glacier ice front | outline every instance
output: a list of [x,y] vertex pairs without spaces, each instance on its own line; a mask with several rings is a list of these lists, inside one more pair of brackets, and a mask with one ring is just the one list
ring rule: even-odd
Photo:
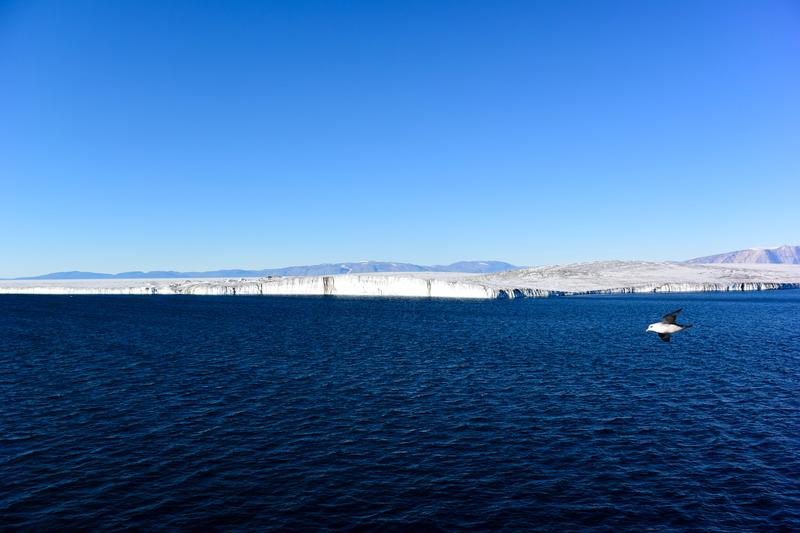
[[327,276],[284,276],[232,279],[213,278],[205,279],[19,280],[0,281],[0,294],[66,294],[70,295],[107,294],[148,295],[293,295],[458,298],[482,299],[649,292],[745,291],[800,287],[800,265],[761,265],[699,264],[608,261],[532,268],[481,275],[450,272],[422,272],[347,274]]

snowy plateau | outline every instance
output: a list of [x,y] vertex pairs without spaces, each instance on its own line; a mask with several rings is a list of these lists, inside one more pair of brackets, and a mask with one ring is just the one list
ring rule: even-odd
[[747,291],[800,288],[800,265],[752,264],[693,264],[670,262],[606,261],[530,268],[480,275],[456,272],[401,272],[306,276],[280,276],[228,279],[123,279],[61,280],[0,280],[0,294],[31,294],[76,295],[106,294],[129,295],[308,295],[461,298],[482,299],[559,296],[598,294],[664,292]]

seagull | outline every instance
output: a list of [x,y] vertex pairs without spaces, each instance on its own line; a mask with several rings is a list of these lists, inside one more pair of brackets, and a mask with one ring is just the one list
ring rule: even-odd
[[660,339],[665,342],[670,342],[670,335],[693,326],[690,324],[681,325],[676,323],[677,315],[682,312],[682,307],[665,315],[664,316],[661,322],[654,323],[649,325],[646,331],[648,332],[652,331],[657,333]]

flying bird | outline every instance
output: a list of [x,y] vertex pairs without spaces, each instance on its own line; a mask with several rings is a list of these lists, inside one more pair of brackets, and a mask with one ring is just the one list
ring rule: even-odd
[[680,324],[676,323],[677,315],[682,312],[682,307],[665,315],[664,316],[661,322],[654,323],[649,325],[646,331],[648,332],[652,331],[657,333],[660,339],[665,342],[670,342],[670,336],[692,326],[691,324]]

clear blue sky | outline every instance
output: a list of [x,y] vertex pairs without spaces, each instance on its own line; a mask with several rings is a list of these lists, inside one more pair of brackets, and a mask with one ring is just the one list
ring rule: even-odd
[[158,2],[0,1],[0,277],[64,270],[118,271],[160,269],[254,268],[367,259],[441,263],[462,259],[500,259],[523,265],[612,258],[678,259],[758,245],[800,244],[800,5],[797,1],[577,2]]

